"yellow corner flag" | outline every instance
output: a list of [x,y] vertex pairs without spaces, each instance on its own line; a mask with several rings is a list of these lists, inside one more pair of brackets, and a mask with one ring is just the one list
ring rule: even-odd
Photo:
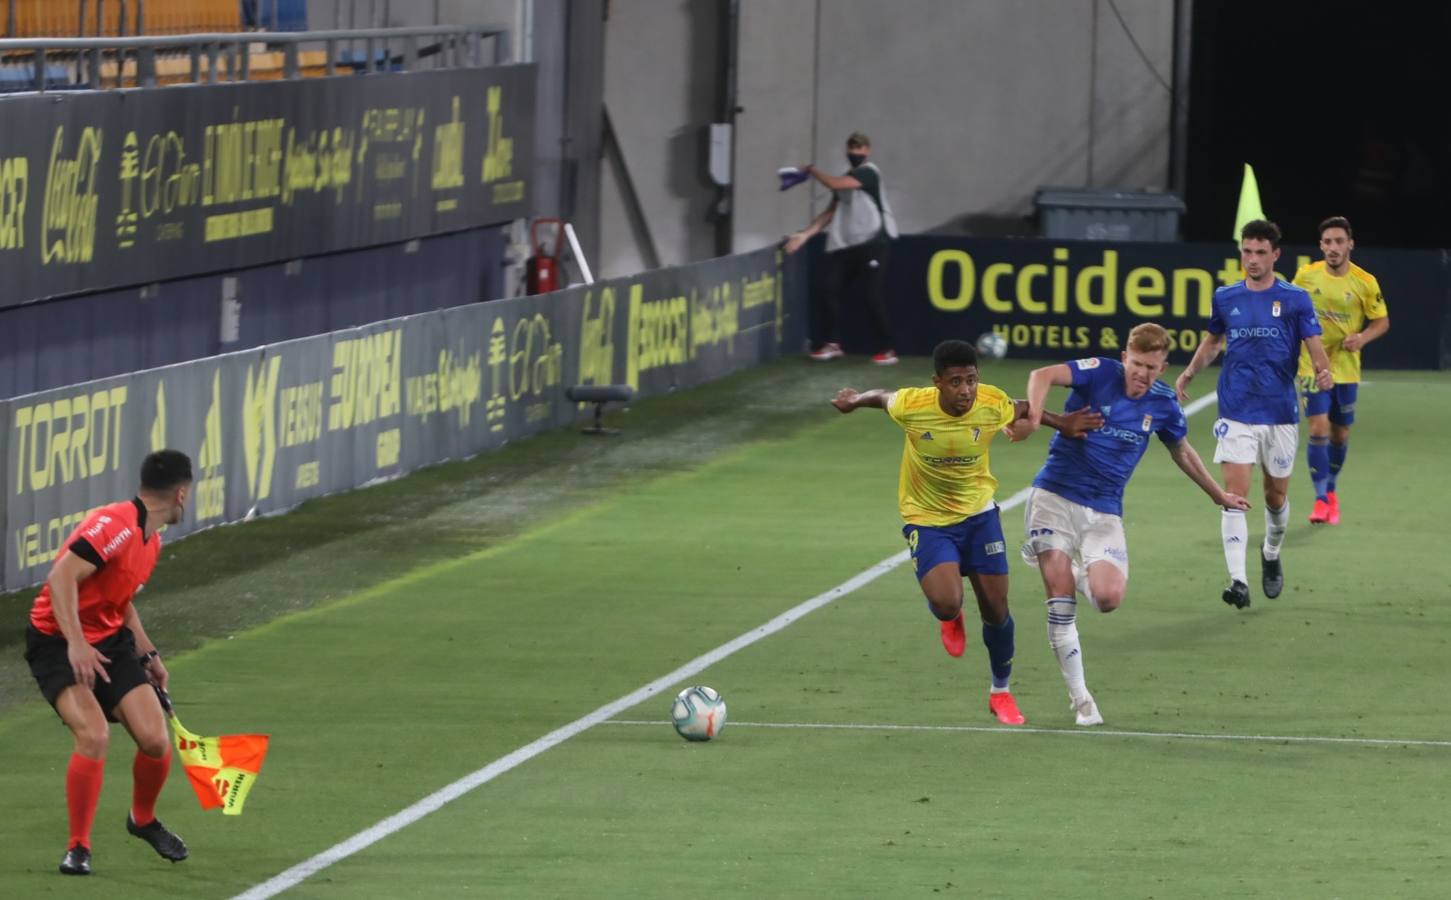
[[1250,221],[1266,218],[1261,205],[1257,181],[1252,167],[1246,162],[1232,239],[1237,246],[1240,242],[1242,228]]
[[269,739],[267,735],[227,735],[216,737],[200,736],[189,731],[182,726],[165,694],[160,694],[172,726],[174,744],[190,783],[204,810],[222,807],[224,815],[241,815],[246,799],[254,785],[267,752]]

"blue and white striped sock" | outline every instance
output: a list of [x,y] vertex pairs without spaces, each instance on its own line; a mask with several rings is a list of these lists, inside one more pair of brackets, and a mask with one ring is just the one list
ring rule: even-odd
[[1056,597],[1046,600],[1049,644],[1055,655],[1071,699],[1077,701],[1087,695],[1080,643],[1076,622],[1076,600],[1068,597]]

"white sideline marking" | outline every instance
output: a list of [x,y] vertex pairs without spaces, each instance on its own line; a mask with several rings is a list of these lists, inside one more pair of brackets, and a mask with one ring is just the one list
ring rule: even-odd
[[[780,631],[806,615],[862,587],[910,559],[910,553],[904,549],[829,590],[803,602],[758,627],[698,657],[666,675],[502,757],[423,798],[412,805],[320,853],[235,896],[234,900],[266,900],[299,884],[312,875],[355,854],[568,739],[654,696],[762,639]],[[999,505],[1004,511],[1024,503],[1032,487],[1024,487]],[[1213,392],[1183,407],[1187,417],[1217,399]]]
[[[1286,736],[1104,730],[1098,727],[1044,728],[1007,726],[799,723],[730,722],[729,727],[795,729],[933,732],[959,732],[1009,734],[1036,734],[1073,736],[1147,738],[1186,740],[1358,745],[1451,748],[1451,740],[1400,740],[1396,739],[1317,736]],[[661,727],[670,724],[669,720],[609,720],[608,725]]]

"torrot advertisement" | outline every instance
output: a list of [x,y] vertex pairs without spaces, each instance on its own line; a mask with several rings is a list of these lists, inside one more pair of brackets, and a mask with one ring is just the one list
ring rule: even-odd
[[770,249],[534,297],[480,303],[25,396],[0,403],[5,590],[42,581],[66,537],[91,509],[133,495],[142,458],[156,448],[177,448],[192,457],[196,479],[184,522],[166,532],[172,538],[203,528],[289,508],[303,500],[391,477],[431,463],[460,458],[587,417],[591,409],[567,401],[565,390],[575,384],[630,384],[643,396],[683,389],[798,349],[802,340],[799,264]]
[[528,215],[534,139],[535,68],[515,66],[127,91],[83,92],[0,97],[0,272],[0,306],[387,243],[502,222]]

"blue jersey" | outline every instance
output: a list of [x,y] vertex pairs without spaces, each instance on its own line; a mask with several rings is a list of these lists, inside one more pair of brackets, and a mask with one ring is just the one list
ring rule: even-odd
[[1154,381],[1145,395],[1131,399],[1125,393],[1124,364],[1109,357],[1079,359],[1067,364],[1072,376],[1072,388],[1064,409],[1068,413],[1087,406],[1102,413],[1104,425],[1081,439],[1069,439],[1055,433],[1050,445],[1048,458],[1032,484],[1100,512],[1122,516],[1123,489],[1147,449],[1149,436],[1155,434],[1169,447],[1178,443],[1187,435],[1187,421],[1173,389],[1161,381]]
[[1308,292],[1277,277],[1271,288],[1252,292],[1243,281],[1217,289],[1213,298],[1209,332],[1226,336],[1225,356],[1218,382],[1218,402],[1220,417],[1246,424],[1293,424],[1299,422],[1295,380],[1303,339],[1323,332]]

